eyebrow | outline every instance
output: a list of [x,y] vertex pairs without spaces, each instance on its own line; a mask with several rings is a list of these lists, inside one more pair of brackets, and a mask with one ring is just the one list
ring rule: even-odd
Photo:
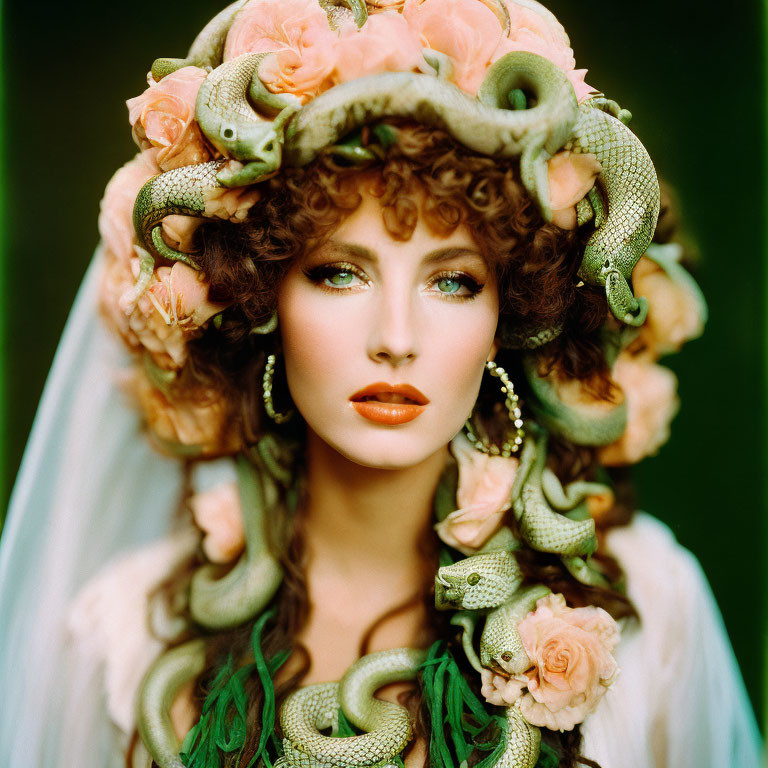
[[[425,255],[423,261],[427,264],[438,264],[458,257],[467,256],[474,257],[485,266],[485,260],[479,252],[469,247],[463,246],[452,246],[434,250]],[[379,259],[375,252],[361,245],[330,240],[325,244],[328,249],[372,263],[377,263]]]

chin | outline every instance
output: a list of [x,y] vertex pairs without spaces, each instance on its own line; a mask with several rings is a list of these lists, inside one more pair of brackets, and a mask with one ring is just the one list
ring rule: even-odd
[[327,440],[328,444],[340,454],[350,461],[361,466],[376,469],[401,470],[418,465],[446,447],[455,432],[450,435],[446,435],[444,440],[436,441],[434,435],[417,435],[403,431],[375,434],[352,442],[348,439],[339,441]]

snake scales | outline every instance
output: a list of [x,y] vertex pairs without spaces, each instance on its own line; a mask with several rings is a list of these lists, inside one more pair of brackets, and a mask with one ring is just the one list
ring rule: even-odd
[[[285,754],[283,765],[295,768],[371,768],[388,764],[404,749],[412,735],[410,715],[403,706],[374,698],[375,690],[389,683],[414,678],[426,657],[426,651],[402,648],[369,654],[350,667],[339,683],[324,683],[300,689],[290,696],[281,709],[280,720],[285,737],[283,743]],[[338,738],[322,735],[318,730],[333,726],[340,706],[352,724],[365,731],[364,735]]]

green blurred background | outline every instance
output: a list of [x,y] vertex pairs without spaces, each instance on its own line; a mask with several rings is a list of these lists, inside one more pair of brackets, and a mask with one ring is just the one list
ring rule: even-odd
[[[679,190],[687,232],[701,247],[699,280],[710,303],[711,316],[706,335],[667,363],[678,373],[683,407],[675,422],[671,442],[635,471],[640,505],[670,525],[680,541],[699,557],[718,599],[753,702],[761,715],[763,605],[765,596],[763,572],[763,425],[764,279],[762,253],[762,14],[757,0],[743,0],[728,7],[661,0],[627,3],[614,0],[550,0],[548,4],[568,29],[579,67],[589,67],[587,80],[634,113],[633,130],[641,137],[663,176]],[[97,240],[96,219],[101,192],[112,173],[134,153],[124,101],[146,87],[145,74],[155,56],[182,56],[198,29],[224,5],[216,0],[149,3],[27,3],[6,0],[4,11],[5,168],[4,358],[6,374],[4,488],[12,484],[53,354],[77,288]]]

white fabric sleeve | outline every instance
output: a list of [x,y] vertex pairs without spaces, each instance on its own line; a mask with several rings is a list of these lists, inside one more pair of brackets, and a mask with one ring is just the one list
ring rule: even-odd
[[610,532],[606,545],[625,570],[628,594],[641,617],[640,627],[635,621],[625,628],[617,653],[621,671],[617,681],[582,727],[583,739],[582,754],[608,768],[758,768],[760,761],[760,737],[747,694],[720,614],[699,563],[691,553],[679,545],[667,527],[647,514],[638,513],[630,526]]
[[11,499],[6,527],[0,545],[0,684],[6,708],[0,720],[0,766],[11,768],[111,768],[125,765],[118,738],[106,712],[103,672],[98,656],[72,642],[65,630],[66,611],[77,592],[118,554],[167,536],[182,489],[183,476],[181,462],[158,455],[140,432],[140,418],[115,386],[115,376],[128,360],[122,345],[105,330],[96,309],[101,262],[97,254],[80,290],[55,357]]

